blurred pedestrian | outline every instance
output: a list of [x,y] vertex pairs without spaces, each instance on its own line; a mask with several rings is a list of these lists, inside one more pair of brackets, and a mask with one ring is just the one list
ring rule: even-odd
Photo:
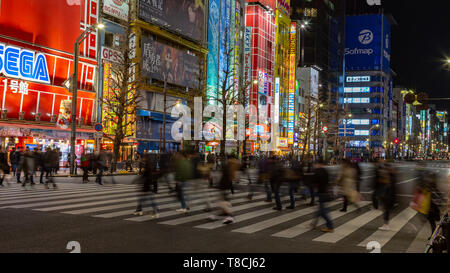
[[[218,203],[221,212],[220,216],[225,216],[223,223],[226,224],[230,224],[234,222],[231,203],[228,197],[228,191],[233,191],[233,183],[237,178],[237,172],[240,168],[240,164],[238,160],[234,155],[230,155],[223,166],[222,171],[222,175],[221,179],[219,183],[219,189],[221,190],[220,199]],[[216,219],[214,215],[209,219]]]
[[423,215],[425,216],[429,223],[431,228],[431,234],[428,240],[430,240],[431,236],[434,232],[436,228],[436,222],[440,221],[441,215],[441,207],[445,207],[446,203],[444,195],[439,191],[437,184],[438,177],[436,173],[430,173],[422,182],[418,187],[416,187],[413,201],[411,202],[411,206]]
[[104,151],[100,151],[100,152],[96,154],[95,159],[95,166],[97,170],[97,174],[96,181],[99,185],[103,185],[102,180],[103,172],[107,169],[106,160],[106,155]]
[[383,217],[384,223],[379,229],[382,230],[386,230],[386,231],[390,229],[389,225],[390,219],[390,213],[393,207],[393,188],[394,190],[393,184],[391,180],[392,178],[390,169],[388,165],[381,161],[381,164],[377,170],[376,179],[376,193],[375,198],[377,205],[378,209],[378,201],[381,201],[384,211]]
[[13,165],[15,166],[15,175],[17,179],[17,183],[21,184],[20,175],[21,177],[22,168],[23,156],[24,154],[21,148],[22,147],[18,147],[15,153],[14,152],[13,163],[14,161]]
[[341,171],[337,183],[340,187],[343,194],[343,208],[339,211],[346,212],[349,202],[353,204],[358,207],[358,203],[360,200],[360,196],[357,190],[357,180],[358,174],[357,170],[352,162],[348,159],[344,159],[341,167]]
[[[269,159],[265,157],[261,157],[258,162],[258,173],[259,171],[258,178],[258,184],[264,184],[264,188],[266,193],[266,198],[265,202],[272,202],[272,194],[270,186],[270,176]],[[251,194],[253,197],[253,192]]]
[[213,166],[213,164],[209,164],[208,162],[201,162],[197,165],[197,169],[200,176],[200,183],[198,183],[198,184],[207,186],[208,190],[205,195],[205,204],[206,206],[204,210],[206,212],[208,212],[212,210],[211,199],[211,193],[210,189],[212,188],[212,184],[210,182],[211,178],[211,174]]
[[86,153],[85,151],[84,151],[81,157],[80,164],[81,162],[81,167],[83,171],[83,178],[82,182],[84,183],[88,183],[89,181],[88,177],[89,169],[89,157]]
[[334,232],[334,228],[333,223],[328,213],[328,208],[326,207],[326,203],[332,201],[332,195],[329,186],[329,175],[325,167],[323,159],[319,159],[315,165],[314,175],[312,179],[312,183],[317,186],[318,193],[319,199],[319,208],[315,218],[311,224],[312,228],[315,228],[318,222],[320,216],[325,219],[327,227],[321,229],[321,231],[326,232]]
[[[54,159],[53,165],[53,169],[52,171],[54,174],[55,175],[59,172],[60,166],[59,162],[60,163],[62,156],[62,151],[61,153],[60,148],[56,148],[56,150],[52,149],[52,152],[56,154],[56,155],[53,156],[53,161]],[[76,172],[76,167],[75,169],[75,174]],[[76,164],[76,160],[75,161],[75,166]],[[75,158],[76,159],[76,155]]]
[[290,163],[290,167],[288,170],[287,168],[288,174],[286,178],[289,184],[289,189],[290,205],[285,209],[295,209],[295,193],[297,192],[300,185],[300,180],[303,179],[303,167],[301,163],[296,159],[293,156]]
[[45,182],[45,186],[48,190],[49,186],[48,185],[50,182],[56,190],[57,186],[54,179],[54,171],[52,171],[58,167],[55,166],[59,165],[59,158],[58,151],[49,147],[48,147],[43,155],[43,161],[45,172],[46,181]]
[[10,171],[10,167],[8,163],[8,156],[2,146],[0,149],[0,186],[4,186],[3,184],[5,177],[6,174],[9,174]]
[[43,154],[40,147],[39,147],[34,151],[34,155],[36,162],[36,169],[39,169],[40,171],[40,181],[39,179],[40,184],[44,184],[43,179],[44,173],[45,175],[45,170],[44,163]]
[[35,184],[33,180],[33,174],[35,170],[36,164],[36,160],[33,153],[32,153],[28,147],[27,147],[23,157],[21,168],[23,170],[25,178],[24,182],[22,183],[22,187],[25,187],[27,183],[31,182],[31,186]]
[[176,187],[177,195],[179,199],[181,204],[181,208],[176,211],[179,212],[187,212],[189,209],[186,198],[185,192],[185,188],[188,180],[193,177],[193,166],[191,162],[188,158],[188,154],[184,151],[180,152],[175,158],[175,173]]
[[282,205],[280,195],[280,189],[284,178],[283,171],[284,170],[280,160],[276,157],[274,156],[273,155],[269,161],[268,167],[269,166],[270,179],[271,193],[272,191],[275,199],[275,207],[272,209],[280,211],[282,210]]
[[9,154],[9,161],[11,164],[12,169],[13,173],[14,178],[16,175],[17,166],[16,157],[16,149],[17,148],[13,147]]
[[154,160],[147,158],[145,161],[144,170],[142,174],[138,179],[142,186],[141,191],[142,193],[139,197],[137,206],[134,215],[138,215],[140,216],[144,215],[144,210],[148,202],[151,202],[153,209],[153,213],[152,218],[157,218],[159,217],[157,204],[153,195],[157,193],[157,184],[158,178],[160,173],[156,170],[156,166]]

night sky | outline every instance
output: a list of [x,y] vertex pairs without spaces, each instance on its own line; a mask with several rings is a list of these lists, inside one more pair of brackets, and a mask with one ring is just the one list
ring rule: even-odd
[[[381,0],[386,13],[392,14],[399,25],[392,27],[392,42],[391,67],[397,73],[397,77],[393,79],[396,86],[401,86],[422,92],[428,93],[430,97],[435,98],[450,97],[450,68],[445,66],[445,61],[446,57],[450,58],[450,1],[446,0],[435,0],[431,1],[419,0]],[[446,109],[450,111],[450,101],[438,102],[433,101],[429,104],[434,104],[440,109]]]

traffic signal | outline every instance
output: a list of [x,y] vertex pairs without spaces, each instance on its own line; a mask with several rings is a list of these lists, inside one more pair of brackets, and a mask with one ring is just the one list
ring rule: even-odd
[[330,129],[326,126],[325,125],[322,129],[322,130],[324,133],[328,132],[328,129]]
[[399,142],[400,141],[396,138],[394,141],[395,144],[398,144]]

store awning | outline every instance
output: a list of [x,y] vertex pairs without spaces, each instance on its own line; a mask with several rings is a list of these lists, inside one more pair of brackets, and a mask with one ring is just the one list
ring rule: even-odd
[[[65,129],[55,126],[31,124],[13,123],[15,124],[10,123],[0,122],[0,129],[1,127],[18,128],[33,129],[50,130],[63,131],[67,132],[71,132],[71,129]],[[76,128],[77,133],[78,132],[91,133],[96,133],[95,129]]]

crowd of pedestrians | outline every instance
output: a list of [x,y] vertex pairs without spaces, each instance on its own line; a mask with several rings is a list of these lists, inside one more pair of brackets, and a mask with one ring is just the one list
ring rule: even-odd
[[[233,211],[230,195],[234,194],[236,188],[247,190],[249,200],[253,199],[259,188],[265,190],[265,202],[274,204],[273,209],[277,211],[296,209],[296,200],[308,201],[308,205],[315,206],[318,199],[318,208],[311,226],[315,228],[321,216],[326,222],[326,227],[322,228],[322,232],[334,232],[334,224],[330,216],[327,203],[342,198],[341,212],[347,212],[348,206],[355,206],[358,214],[362,207],[360,203],[363,198],[361,192],[362,172],[358,162],[347,159],[341,160],[337,179],[332,179],[326,164],[323,160],[309,161],[301,161],[294,157],[264,156],[257,158],[247,156],[239,160],[236,155],[228,155],[224,158],[211,154],[205,156],[198,153],[182,152],[171,154],[148,154],[141,157],[141,174],[138,180],[142,185],[142,190],[136,210],[135,215],[143,215],[146,202],[153,206],[153,217],[158,217],[158,205],[155,196],[160,181],[167,184],[170,192],[174,192],[181,205],[176,212],[185,213],[190,212],[191,194],[186,191],[188,185],[192,187],[194,194],[201,187],[214,188],[220,191],[213,207],[210,191],[200,194],[204,198],[205,212],[211,212],[210,220],[222,219],[224,224],[230,224],[234,222]],[[368,190],[372,191],[371,199],[373,208],[383,210],[384,224],[378,229],[383,230],[390,230],[389,223],[393,209],[398,205],[396,194],[397,180],[397,173],[394,165],[380,158],[374,165],[374,175]],[[440,217],[438,201],[444,198],[437,193],[434,176],[426,175],[423,183],[417,186],[420,190],[425,189],[431,193],[431,204],[426,216],[433,229]],[[289,196],[289,204],[284,208],[281,195],[285,193]],[[245,186],[238,186],[241,177],[249,183]],[[254,179],[251,173],[255,168],[258,175]]]

